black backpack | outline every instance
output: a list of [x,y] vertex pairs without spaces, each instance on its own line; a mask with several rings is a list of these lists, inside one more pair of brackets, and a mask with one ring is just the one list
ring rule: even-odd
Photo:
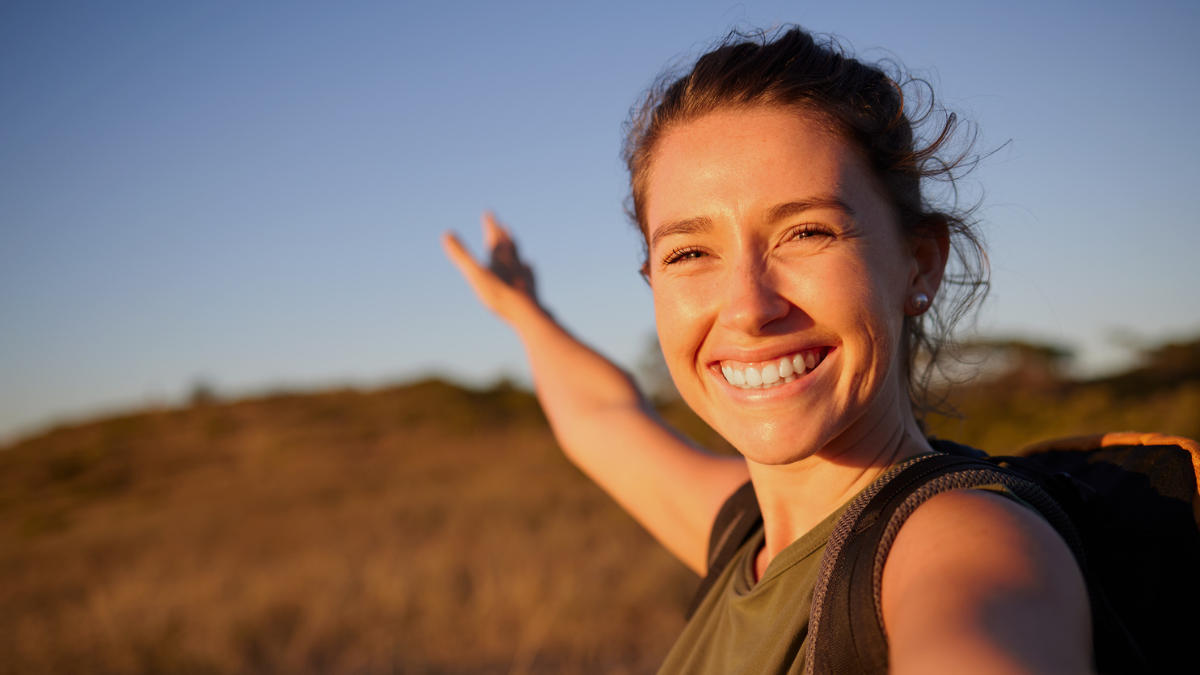
[[[919,457],[891,469],[858,496],[836,524],[822,559],[810,615],[806,673],[887,673],[888,660],[879,597],[883,563],[901,525],[921,503],[942,491],[1001,483],[1038,510],[1064,538],[1082,569],[1091,602],[1096,670],[1100,673],[1156,673],[1197,672],[1200,655],[1194,642],[1200,634],[1200,468],[1200,444],[1192,440],[1155,434],[1120,433],[1058,440],[1029,447],[1018,457],[995,457],[948,441],[930,440],[941,454]],[[731,496],[717,516],[710,539],[708,570],[688,613],[689,618],[740,547],[757,528],[762,519],[752,486],[749,482]]]

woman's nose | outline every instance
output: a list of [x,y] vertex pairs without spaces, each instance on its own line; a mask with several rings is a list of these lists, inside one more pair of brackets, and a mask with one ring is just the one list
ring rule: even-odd
[[769,272],[760,264],[744,264],[735,269],[727,281],[726,301],[720,312],[719,321],[729,329],[752,335],[760,334],[771,323],[786,316],[789,311],[790,304],[777,290]]

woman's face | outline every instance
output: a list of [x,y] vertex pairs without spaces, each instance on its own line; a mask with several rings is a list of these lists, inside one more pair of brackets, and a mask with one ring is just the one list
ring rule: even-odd
[[658,333],[674,382],[690,406],[748,458],[766,464],[791,463],[826,447],[835,454],[911,420],[900,346],[907,300],[917,291],[933,296],[923,258],[900,229],[868,166],[852,146],[810,119],[791,111],[763,108],[712,114],[668,132],[659,142],[650,169],[645,212],[650,243],[649,276],[654,295]]

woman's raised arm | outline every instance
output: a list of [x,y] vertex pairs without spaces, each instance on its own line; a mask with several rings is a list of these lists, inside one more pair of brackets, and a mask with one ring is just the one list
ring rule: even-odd
[[510,234],[488,213],[483,218],[485,241],[491,252],[489,267],[479,264],[451,232],[442,237],[446,254],[465,277],[483,303],[515,329],[524,344],[531,365],[536,392],[557,439],[567,456],[594,480],[677,557],[700,575],[705,572],[709,531],[722,502],[749,477],[744,460],[716,456],[701,450],[664,424],[625,372],[574,338],[537,303],[532,272],[519,258]]

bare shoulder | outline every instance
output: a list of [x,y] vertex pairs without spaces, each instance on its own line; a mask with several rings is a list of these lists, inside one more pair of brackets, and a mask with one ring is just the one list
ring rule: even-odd
[[883,569],[882,603],[893,673],[1091,673],[1091,634],[1089,605],[1082,575],[1068,547],[1048,523],[1026,507],[1000,495],[978,490],[955,490],[938,495],[919,507],[902,527]]

